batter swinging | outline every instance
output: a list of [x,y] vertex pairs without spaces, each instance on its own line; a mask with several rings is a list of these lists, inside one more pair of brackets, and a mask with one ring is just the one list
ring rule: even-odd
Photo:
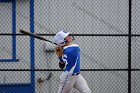
[[54,38],[54,43],[58,44],[58,48],[57,46],[55,50],[57,57],[58,55],[59,61],[59,66],[62,70],[64,67],[64,73],[63,71],[61,75],[60,76],[60,83],[58,91],[58,93],[70,93],[70,91],[71,91],[73,87],[77,89],[82,93],[91,93],[91,91],[88,86],[85,80],[80,73],[80,48],[77,44],[73,44],[70,42],[72,42],[74,38],[68,34],[70,33],[68,32],[61,31],[57,33]]

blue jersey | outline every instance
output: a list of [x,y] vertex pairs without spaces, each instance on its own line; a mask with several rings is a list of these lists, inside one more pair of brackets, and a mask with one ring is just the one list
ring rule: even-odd
[[63,48],[64,50],[63,51],[64,55],[63,56],[63,60],[66,64],[65,70],[63,71],[68,71],[72,73],[76,73],[80,72],[80,47],[79,46],[75,44],[72,44]]

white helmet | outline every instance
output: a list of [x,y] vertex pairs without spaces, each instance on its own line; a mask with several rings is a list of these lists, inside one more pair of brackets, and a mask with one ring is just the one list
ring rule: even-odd
[[70,32],[61,31],[57,33],[56,34],[54,37],[54,43],[59,44],[57,45],[61,46],[65,45],[65,41],[66,43],[65,39],[69,34]]

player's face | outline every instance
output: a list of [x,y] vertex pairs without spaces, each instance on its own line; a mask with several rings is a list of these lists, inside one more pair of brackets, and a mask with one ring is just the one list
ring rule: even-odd
[[71,42],[72,42],[73,39],[74,38],[68,35],[68,36],[64,39],[70,43]]

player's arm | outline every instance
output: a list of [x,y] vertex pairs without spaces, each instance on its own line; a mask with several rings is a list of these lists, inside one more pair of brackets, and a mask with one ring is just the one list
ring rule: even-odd
[[55,52],[59,59],[59,65],[60,69],[63,69],[65,66],[65,62],[63,60],[63,48],[61,47],[56,47],[55,50]]

